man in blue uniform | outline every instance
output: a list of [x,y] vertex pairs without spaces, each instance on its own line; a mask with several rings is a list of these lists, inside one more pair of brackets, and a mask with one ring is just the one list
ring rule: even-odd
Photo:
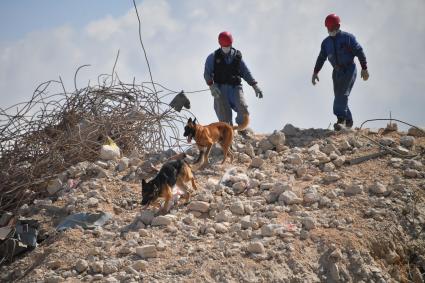
[[247,126],[249,119],[249,114],[247,105],[245,101],[241,81],[241,77],[254,88],[255,93],[258,98],[262,98],[263,94],[243,60],[241,52],[232,47],[233,39],[230,32],[224,31],[219,34],[218,39],[220,48],[208,56],[205,63],[204,76],[206,83],[210,86],[211,93],[214,98],[214,108],[219,121],[228,123],[233,125],[232,110],[236,111],[236,123],[244,128]]
[[366,58],[362,48],[353,35],[349,33],[340,30],[340,18],[334,14],[329,14],[325,20],[325,25],[330,35],[324,39],[321,45],[321,49],[317,59],[312,77],[312,84],[314,85],[319,81],[318,74],[327,58],[333,67],[332,80],[333,78],[334,98],[333,111],[337,118],[337,121],[334,125],[334,129],[338,131],[345,127],[350,128],[353,126],[353,120],[351,112],[348,106],[348,98],[355,81],[357,73],[353,57],[357,57],[361,66],[361,77],[366,81],[369,77]]

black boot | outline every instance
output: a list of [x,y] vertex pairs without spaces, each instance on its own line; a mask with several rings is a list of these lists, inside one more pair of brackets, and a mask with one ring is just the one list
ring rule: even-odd
[[349,129],[351,129],[353,125],[353,120],[346,120],[345,126]]
[[238,134],[243,138],[245,139],[249,139],[250,138],[250,134],[248,130],[246,129],[242,130],[238,130]]
[[345,118],[339,117],[338,116],[337,121],[334,125],[334,129],[335,131],[339,131],[343,129],[344,127],[345,129]]

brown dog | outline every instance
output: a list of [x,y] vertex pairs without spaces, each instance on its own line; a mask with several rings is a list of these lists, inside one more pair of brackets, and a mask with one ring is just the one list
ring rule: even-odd
[[184,159],[184,154],[181,159],[172,160],[165,163],[154,178],[148,182],[142,179],[142,200],[141,204],[146,208],[152,203],[156,202],[158,198],[163,197],[165,201],[161,211],[164,213],[168,212],[171,208],[170,203],[174,197],[173,190],[177,189],[178,192],[182,192],[182,198],[184,198],[186,203],[189,201],[190,195],[186,184],[191,181],[193,189],[197,189],[193,174],[190,166]]
[[200,153],[196,163],[200,163],[202,165],[199,168],[206,166],[209,162],[208,158],[212,147],[217,142],[221,145],[223,152],[224,157],[222,163],[223,165],[229,153],[232,163],[233,159],[233,154],[230,148],[233,141],[234,134],[233,131],[236,130],[243,130],[248,126],[249,122],[249,115],[245,115],[243,123],[237,126],[232,126],[227,123],[223,122],[218,122],[203,126],[196,123],[196,117],[193,121],[190,117],[185,127],[184,135],[187,139],[188,143],[191,143],[193,137],[194,138],[199,149]]

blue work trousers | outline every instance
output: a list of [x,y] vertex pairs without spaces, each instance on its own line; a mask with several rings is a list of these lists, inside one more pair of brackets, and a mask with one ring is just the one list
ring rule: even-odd
[[221,94],[219,98],[214,98],[214,107],[218,120],[222,122],[226,122],[233,125],[233,115],[232,110],[236,112],[236,118],[235,120],[237,124],[241,124],[243,122],[243,118],[245,114],[249,114],[247,105],[245,101],[243,90],[241,85],[237,85],[235,86],[227,84],[218,84]]
[[332,74],[334,92],[334,96],[333,113],[338,117],[336,118],[341,118],[347,121],[351,121],[353,120],[351,112],[348,106],[348,99],[356,78],[357,73],[355,63],[343,68],[335,67]]

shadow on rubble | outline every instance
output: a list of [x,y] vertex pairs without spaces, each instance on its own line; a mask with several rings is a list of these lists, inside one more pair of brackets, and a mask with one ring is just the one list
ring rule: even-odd
[[306,129],[300,129],[290,124],[286,124],[282,131],[285,135],[286,140],[285,144],[290,147],[303,147],[311,145],[314,141],[323,139],[327,138],[336,134],[335,131],[328,129],[316,129],[312,128]]

